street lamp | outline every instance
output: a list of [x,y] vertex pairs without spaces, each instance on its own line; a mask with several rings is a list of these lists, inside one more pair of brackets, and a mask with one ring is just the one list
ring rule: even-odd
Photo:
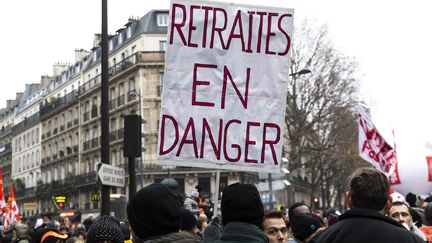
[[289,76],[294,76],[307,74],[312,73],[312,71],[306,68],[305,69],[301,69],[300,71],[289,74]]

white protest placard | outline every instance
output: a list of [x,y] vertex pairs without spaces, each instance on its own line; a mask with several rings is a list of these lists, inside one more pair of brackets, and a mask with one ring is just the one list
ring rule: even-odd
[[103,185],[118,187],[124,187],[125,185],[125,170],[122,168],[103,163],[101,163],[98,172],[98,176],[100,180]]
[[396,159],[396,152],[394,148],[388,143],[385,140],[380,134],[373,123],[371,119],[369,114],[360,106],[358,108],[359,114],[358,118],[359,128],[359,155],[379,170],[384,173],[388,176],[392,175],[395,169]]
[[263,7],[204,1],[187,1],[173,0],[171,4],[162,99],[159,137],[158,160],[159,164],[248,171],[273,172],[280,171],[287,86],[289,71],[289,56],[291,47],[293,23],[293,10],[267,7]]

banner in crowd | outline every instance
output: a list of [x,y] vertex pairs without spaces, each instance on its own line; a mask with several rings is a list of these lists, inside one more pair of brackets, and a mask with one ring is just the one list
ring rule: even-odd
[[8,200],[8,204],[5,218],[4,227],[6,227],[9,225],[14,221],[20,221],[20,217],[18,207],[16,202],[12,183],[10,183],[10,187]]
[[6,204],[4,194],[3,182],[2,177],[2,168],[0,168],[0,214],[1,214],[0,216],[4,217],[5,216],[6,208]]
[[173,0],[171,4],[161,109],[158,156],[159,163],[169,165],[268,172],[279,171],[282,151],[287,82],[289,74],[289,60],[292,38],[293,10],[205,1],[187,1]]
[[385,140],[380,134],[373,123],[367,111],[361,106],[359,106],[358,109],[359,114],[358,118],[359,128],[359,153],[361,157],[371,164],[376,168],[384,173],[389,176],[393,174],[395,168],[396,160],[396,152],[394,148],[388,143]]
[[[430,196],[432,191],[432,156],[426,156],[422,155],[427,151],[423,151],[420,147],[418,151],[418,156],[407,158],[399,158],[397,165],[397,177],[401,179],[398,180],[399,183],[393,183],[394,189],[404,195],[410,192],[419,195],[423,198]],[[397,178],[394,175],[393,178]],[[393,182],[391,178],[389,179]]]

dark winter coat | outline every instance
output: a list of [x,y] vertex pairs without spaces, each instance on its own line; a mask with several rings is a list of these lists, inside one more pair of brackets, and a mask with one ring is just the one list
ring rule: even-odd
[[339,221],[328,228],[315,239],[317,243],[378,243],[389,243],[393,242],[402,243],[425,243],[420,238],[405,228],[398,222],[374,210],[368,209],[354,208],[339,216]]
[[247,223],[239,222],[230,222],[225,225],[223,233],[220,239],[213,241],[208,241],[214,243],[268,243],[268,240],[264,232],[255,225]]
[[168,234],[146,241],[143,242],[145,243],[198,243],[202,242],[198,237],[191,234],[187,232],[175,232],[177,233],[172,233]]

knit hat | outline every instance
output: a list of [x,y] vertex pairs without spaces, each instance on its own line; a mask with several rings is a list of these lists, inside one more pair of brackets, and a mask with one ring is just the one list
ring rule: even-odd
[[192,191],[190,195],[191,196],[198,198],[199,197],[199,193],[197,189],[196,189],[192,190]]
[[239,222],[250,223],[260,227],[262,223],[264,214],[264,208],[261,200],[260,195],[256,187],[252,184],[248,184],[234,183],[224,189],[221,202],[222,222],[224,226],[230,222],[236,221]]
[[181,230],[185,231],[186,230],[190,230],[195,228],[197,224],[197,220],[195,216],[189,210],[185,208],[182,208]]
[[165,185],[159,184],[153,184],[143,188],[133,195],[129,201],[127,207],[127,212],[128,220],[134,233],[141,239],[146,239],[162,235],[179,231],[181,224],[181,212],[182,204],[177,195]]
[[21,243],[25,242],[29,242],[30,236],[29,238],[28,226],[25,224],[21,223],[17,223],[14,229],[16,233],[17,242],[19,241]]
[[60,241],[61,242],[65,242],[68,237],[68,235],[66,234],[61,234],[55,229],[44,228],[42,229],[37,230],[33,238],[33,242],[40,243],[56,243],[59,239]]
[[86,243],[92,243],[107,240],[111,241],[115,243],[123,243],[124,240],[119,221],[115,217],[103,215],[96,219],[94,223],[91,224],[87,233],[87,238]]
[[320,228],[320,223],[316,218],[311,215],[307,214],[295,214],[292,220],[291,229],[293,233],[294,237],[302,241],[303,241],[315,232]]

